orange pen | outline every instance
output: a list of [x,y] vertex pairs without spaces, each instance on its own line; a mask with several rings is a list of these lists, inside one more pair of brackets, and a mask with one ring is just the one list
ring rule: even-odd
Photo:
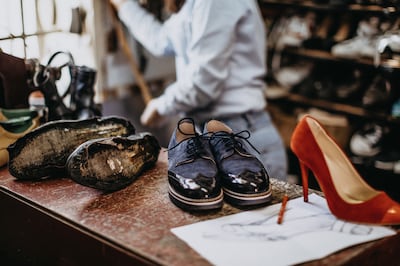
[[280,224],[282,223],[284,214],[286,207],[288,199],[288,195],[286,194],[283,196],[282,203],[278,216],[278,218],[277,223]]

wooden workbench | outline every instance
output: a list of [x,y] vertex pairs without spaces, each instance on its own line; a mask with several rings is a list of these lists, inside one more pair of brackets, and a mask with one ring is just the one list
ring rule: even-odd
[[[184,212],[173,205],[168,198],[167,175],[167,154],[163,150],[155,167],[145,172],[129,187],[112,193],[106,193],[77,184],[67,178],[56,178],[38,181],[18,181],[8,173],[7,167],[0,170],[0,209],[2,213],[0,220],[0,254],[2,265],[175,265],[183,266],[211,265],[186,244],[171,233],[170,229],[176,227],[239,212],[242,211],[225,203],[222,210],[204,213],[190,213]],[[349,248],[321,260],[310,262],[304,265],[378,265],[400,265],[398,255],[400,251],[400,234],[390,237]],[[288,191],[291,199],[302,195],[301,187],[272,179],[273,189],[272,203],[280,202],[284,191]]]

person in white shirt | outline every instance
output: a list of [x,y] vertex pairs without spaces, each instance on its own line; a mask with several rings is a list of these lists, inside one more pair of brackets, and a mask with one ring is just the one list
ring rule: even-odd
[[164,0],[164,4],[172,11],[171,16],[164,22],[159,21],[135,0],[111,0],[121,19],[135,38],[149,51],[155,55],[175,55],[176,73],[176,81],[167,87],[162,95],[149,101],[141,117],[141,121],[144,126],[157,127],[165,117],[179,115],[192,118],[201,126],[211,119],[216,119],[227,124],[235,133],[245,129],[251,132],[250,141],[260,153],[260,158],[272,178],[287,180],[287,159],[283,142],[266,109],[265,89],[266,59],[266,33],[262,17],[256,0]]

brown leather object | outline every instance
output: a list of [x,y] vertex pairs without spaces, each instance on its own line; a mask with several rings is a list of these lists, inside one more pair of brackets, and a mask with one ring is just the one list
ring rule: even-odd
[[3,108],[13,109],[18,108],[24,108],[29,107],[28,99],[30,92],[30,90],[27,84],[27,79],[28,77],[25,62],[25,60],[5,53],[0,51],[0,107]]

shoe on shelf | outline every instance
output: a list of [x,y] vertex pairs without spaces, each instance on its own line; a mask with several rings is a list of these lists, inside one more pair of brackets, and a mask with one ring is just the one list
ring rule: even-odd
[[192,118],[184,118],[178,121],[177,126],[172,135],[168,148],[168,170],[169,196],[172,202],[181,209],[188,211],[198,211],[218,209],[222,207],[223,203],[223,194],[218,176],[218,168],[211,151],[209,142],[207,137],[198,133]]
[[316,79],[313,83],[313,88],[315,92],[318,99],[328,100],[335,99],[336,97],[336,90],[334,81],[329,75],[325,75]]
[[328,134],[317,120],[310,116],[305,116],[300,121],[296,127],[292,135],[290,147],[299,160],[301,170],[303,185],[303,193],[304,201],[308,202],[308,170],[312,171],[319,185],[325,196],[330,210],[337,218],[351,222],[381,225],[389,225],[400,224],[400,204],[390,198],[385,192],[374,189],[364,181],[342,150]]
[[382,170],[392,172],[396,174],[400,174],[400,152],[397,150],[390,150],[388,151],[381,152],[381,153],[374,157],[374,168]]
[[9,154],[7,150],[8,146],[12,144],[20,138],[40,125],[40,119],[38,113],[34,111],[28,109],[22,108],[24,109],[0,109],[0,167],[1,167],[7,164],[9,160]]
[[354,29],[353,22],[354,18],[350,15],[347,12],[343,17],[339,18],[340,20],[340,24],[336,30],[335,34],[333,35],[331,40],[328,42],[332,45],[329,47],[329,51],[332,47],[332,46],[340,42],[342,42],[350,38],[350,37],[356,29]]
[[393,52],[400,53],[400,30],[394,30],[392,31],[388,31],[379,37],[376,43],[376,48],[374,58],[374,64],[375,66],[379,66],[381,62],[381,56],[385,51],[388,47],[393,54]]
[[292,90],[306,97],[313,98],[326,99],[331,100],[336,97],[336,93],[334,85],[334,81],[332,77],[333,76],[331,67],[323,63],[319,63],[314,66],[309,76],[307,77],[300,83],[296,86],[294,86]]
[[302,42],[302,46],[305,48],[309,49],[313,49],[324,50],[326,41],[326,40],[330,38],[328,37],[332,27],[334,25],[334,21],[333,16],[327,15],[329,16],[324,16],[322,20],[320,21],[316,21],[315,25],[318,25],[312,34],[310,38],[306,39]]
[[287,17],[284,16],[280,17],[272,28],[268,36],[268,44],[270,48],[274,48],[278,50],[281,50],[286,47],[300,47],[303,41],[310,38],[312,33],[311,30],[315,21],[315,13],[309,12],[302,16],[298,15],[294,15]]
[[331,47],[331,52],[334,56],[349,59],[357,59],[365,57],[374,58],[376,51],[375,47],[376,39],[377,38],[362,36],[358,36],[353,38],[339,43]]
[[69,156],[67,160],[66,167],[70,178],[76,182],[82,185],[106,191],[115,191],[123,188],[129,185],[138,178],[143,171],[153,166],[156,162],[161,148],[156,138],[150,133],[143,132],[125,137],[115,137],[95,139],[85,142],[76,148]]
[[336,87],[336,97],[339,101],[348,102],[359,100],[363,93],[365,88],[364,83],[364,77],[365,75],[363,71],[359,69],[350,69],[344,68],[338,71],[340,75],[335,75],[337,78],[334,80],[338,80]]
[[310,49],[314,49],[327,51],[331,51],[332,47],[333,46],[350,38],[355,30],[352,22],[353,18],[347,14],[339,17],[334,20],[324,15],[324,19],[320,23],[316,23],[318,28],[314,36],[309,39],[304,41],[303,44],[304,47]]
[[354,29],[352,22],[353,18],[347,14],[345,14],[339,18],[333,19],[331,17],[329,22],[329,16],[325,16],[321,23],[315,23],[319,25],[319,28],[313,37],[303,42],[303,47],[311,49],[317,49],[327,51],[331,51],[332,47],[333,46],[350,38],[353,33]]
[[382,75],[378,74],[372,81],[372,82],[365,91],[364,95],[362,97],[362,106],[368,109],[383,108],[385,109],[390,108],[391,103],[394,101],[395,88],[393,88],[391,80]]
[[309,62],[298,62],[298,63],[288,66],[279,67],[273,74],[275,79],[278,83],[280,85],[287,90],[289,90],[300,83],[311,74],[313,68],[313,64]]
[[7,148],[10,160],[8,166],[10,174],[18,179],[25,180],[34,180],[58,174],[65,171],[65,165],[69,155],[82,143],[92,139],[120,136],[128,136],[135,133],[135,129],[128,119],[114,116],[99,118],[94,118],[83,120],[59,120],[48,122],[26,134]]
[[376,123],[367,123],[360,129],[353,133],[353,135],[351,136],[349,144],[350,150],[353,154],[364,157],[368,157],[375,156],[383,150],[383,144],[385,137],[389,132],[389,130],[387,127],[380,125]]
[[356,36],[350,39],[345,40],[336,44],[331,47],[331,53],[335,56],[343,58],[354,59],[358,59],[363,57],[374,58],[376,53],[376,47],[377,37],[380,32],[379,25],[379,18],[375,17],[372,17],[367,20],[361,20],[358,25]]
[[216,120],[210,120],[205,126],[204,133],[208,135],[210,139],[210,143],[213,154],[218,166],[221,183],[224,192],[224,196],[227,201],[233,205],[240,206],[252,206],[264,204],[270,201],[272,192],[269,176],[263,165],[256,156],[248,152],[246,141],[250,134],[247,130],[235,134],[228,126],[221,122]]

